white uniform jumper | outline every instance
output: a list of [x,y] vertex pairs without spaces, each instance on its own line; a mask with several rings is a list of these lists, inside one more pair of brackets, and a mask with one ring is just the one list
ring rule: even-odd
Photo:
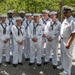
[[51,52],[50,54],[51,50],[53,50],[52,63],[53,65],[57,65],[58,63],[58,37],[60,33],[60,28],[61,24],[57,19],[55,22],[51,21],[50,23],[49,21],[45,28],[45,31],[46,37],[51,37],[52,39],[52,41],[48,41],[48,39],[46,43],[47,43],[46,45],[46,49],[45,62],[49,62],[50,56]]
[[62,66],[65,72],[68,72],[66,73],[70,75],[71,74],[72,60],[72,53],[73,47],[74,45],[72,41],[70,48],[68,50],[65,46],[66,44],[71,34],[71,33],[75,33],[75,24],[74,19],[71,15],[69,18],[64,20],[61,27],[61,33],[60,31],[61,41],[61,60]]
[[[41,51],[42,43],[41,45],[42,41],[42,33],[43,35],[42,29],[42,25],[38,24],[40,23],[34,23],[34,22],[30,25],[29,26],[28,33],[30,37],[30,63],[34,63],[35,61],[35,48],[37,51],[37,64],[41,64]],[[32,39],[33,38],[37,38],[37,42],[33,42]]]
[[17,64],[22,62],[22,58],[23,50],[23,45],[19,45],[18,42],[19,41],[20,42],[25,40],[25,30],[24,26],[17,27],[15,24],[12,28],[13,41],[14,45],[13,58],[13,64]]
[[[10,49],[9,45],[10,33],[9,27],[6,23],[4,24],[0,23],[0,63],[2,63],[2,57],[3,47],[5,50],[6,58],[6,62],[9,62],[10,60]],[[6,43],[3,42],[7,39],[8,39],[8,42]]]

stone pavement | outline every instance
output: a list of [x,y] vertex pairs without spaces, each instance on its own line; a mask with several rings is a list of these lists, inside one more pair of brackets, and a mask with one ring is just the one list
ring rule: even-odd
[[[29,64],[29,62],[24,60],[24,57],[23,60],[23,66],[19,65],[15,68],[11,65],[4,64],[6,63],[4,61],[5,57],[3,57],[3,63],[0,67],[0,75],[59,75],[59,72],[61,72],[61,70],[53,69],[52,66],[51,61],[49,64],[45,65],[41,64],[43,65],[41,67],[37,67],[37,65],[35,64],[32,66],[27,65]],[[75,56],[75,47],[74,45],[73,59],[73,64],[72,71],[72,75],[75,75],[75,58],[74,60]],[[60,56],[60,49],[59,51],[59,58]],[[11,58],[11,60],[12,60],[12,59]],[[59,63],[60,65],[60,62]]]

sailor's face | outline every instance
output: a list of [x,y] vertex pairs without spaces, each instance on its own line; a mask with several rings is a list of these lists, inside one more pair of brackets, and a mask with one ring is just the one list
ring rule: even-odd
[[26,16],[27,21],[28,20],[31,20],[31,16]]
[[67,11],[63,12],[63,17],[68,17],[71,13],[71,11]]
[[19,17],[23,17],[22,18],[26,15],[23,13],[18,14],[21,16]]
[[37,22],[38,22],[40,17],[38,16],[34,16],[34,21]]
[[44,12],[43,15],[45,17],[49,16],[48,15],[48,13]]
[[8,17],[11,18],[12,18],[13,14],[14,13],[8,13]]
[[1,19],[2,21],[6,21],[6,17],[2,17]]
[[19,25],[21,25],[21,20],[16,20],[16,24]]
[[56,19],[56,15],[54,14],[52,14],[50,15],[51,19]]

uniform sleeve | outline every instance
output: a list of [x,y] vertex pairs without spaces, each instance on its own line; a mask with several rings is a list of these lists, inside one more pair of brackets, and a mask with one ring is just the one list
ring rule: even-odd
[[23,36],[23,40],[25,40],[26,34],[25,29],[24,27]]
[[75,21],[72,20],[71,23],[71,33],[75,33]]
[[1,30],[0,32],[0,40],[4,41],[5,39],[1,33]]
[[17,34],[16,36],[16,31],[14,25],[11,30],[13,35],[13,39],[16,39],[14,40],[19,41]]
[[0,26],[0,40],[4,41],[6,39],[3,35],[2,29],[1,28],[1,24]]
[[7,39],[10,39],[10,29],[8,25],[7,28]]

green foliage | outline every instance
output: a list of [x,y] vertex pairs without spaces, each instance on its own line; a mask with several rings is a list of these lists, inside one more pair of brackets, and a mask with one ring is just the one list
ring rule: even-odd
[[[33,13],[36,12],[40,12],[44,9],[48,9],[49,11],[53,10],[60,11],[61,4],[60,6],[60,4],[61,0],[0,0],[0,14],[5,13],[7,13],[7,10],[12,9],[13,9],[15,13],[19,12],[20,10],[24,10],[25,12],[29,12]],[[75,9],[74,6],[75,8],[75,0],[64,0],[64,5],[69,5],[73,7],[74,9],[74,13],[75,13]]]

